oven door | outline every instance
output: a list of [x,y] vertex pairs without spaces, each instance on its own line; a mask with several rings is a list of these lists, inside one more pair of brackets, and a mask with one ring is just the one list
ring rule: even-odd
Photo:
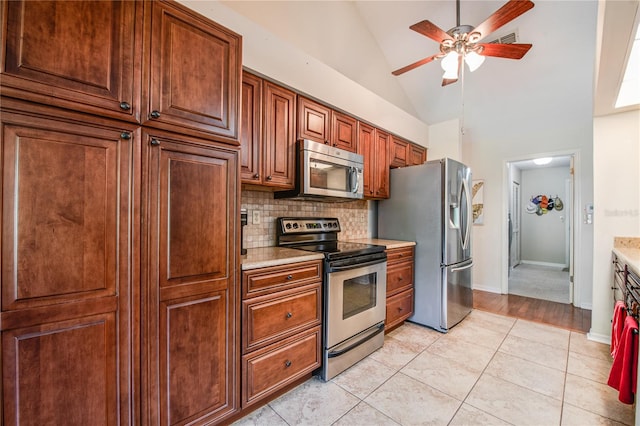
[[385,258],[368,262],[364,266],[360,264],[328,268],[325,301],[325,348],[330,348],[379,323],[384,322],[386,313],[386,255]]

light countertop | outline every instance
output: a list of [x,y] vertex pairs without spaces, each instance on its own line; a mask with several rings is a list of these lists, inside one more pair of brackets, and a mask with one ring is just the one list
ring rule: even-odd
[[385,246],[386,249],[391,249],[405,247],[416,246],[416,243],[412,241],[404,241],[383,239],[367,238],[362,239],[350,240],[348,241],[353,242],[369,244]]
[[316,253],[287,248],[277,247],[262,247],[260,248],[253,248],[247,249],[247,254],[241,256],[241,270],[247,270],[265,267],[282,265],[287,264],[307,261],[312,260],[324,259],[323,253]]

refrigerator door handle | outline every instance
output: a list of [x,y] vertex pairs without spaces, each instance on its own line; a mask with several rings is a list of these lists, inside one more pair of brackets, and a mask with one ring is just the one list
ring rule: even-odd
[[[471,231],[470,227],[471,227],[472,218],[471,213],[472,209],[469,190],[467,180],[463,178],[462,183],[462,188],[460,196],[460,205],[465,208],[461,208],[460,215],[461,221],[464,221],[464,224],[461,224],[461,229],[464,233],[462,240],[462,248],[466,249],[469,244]],[[462,197],[465,197],[465,203],[462,202]]]
[[464,266],[460,267],[453,268],[452,267],[451,272],[455,272],[467,269],[472,267],[473,265],[473,261],[470,262],[470,263]]

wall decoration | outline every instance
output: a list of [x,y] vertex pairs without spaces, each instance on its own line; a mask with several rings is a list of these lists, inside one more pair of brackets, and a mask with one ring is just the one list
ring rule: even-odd
[[482,225],[484,220],[483,211],[483,192],[484,180],[472,180],[472,198],[473,220],[473,225]]

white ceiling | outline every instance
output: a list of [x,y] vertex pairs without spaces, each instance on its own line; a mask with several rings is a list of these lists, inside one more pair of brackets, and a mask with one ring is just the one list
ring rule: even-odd
[[[397,77],[390,75],[393,70],[438,52],[437,43],[409,29],[411,25],[426,18],[446,30],[456,25],[455,0],[436,1],[226,1],[222,3],[353,80],[426,123],[431,124],[459,117],[472,119],[474,108],[489,108],[496,117],[508,117],[520,110],[535,120],[538,110],[573,109],[573,102],[583,107],[585,103],[593,104],[595,64],[597,56],[598,1],[592,0],[534,0],[535,7],[498,30],[488,38],[517,31],[520,43],[532,43],[533,47],[522,60],[513,60],[489,57],[477,72],[465,74],[464,81],[441,88],[442,71],[439,62],[432,62]],[[612,93],[620,80],[628,42],[631,38],[638,1],[607,1],[607,8],[624,9],[608,16],[615,34],[604,38],[603,47],[608,42],[605,53],[612,71],[599,70],[597,87],[606,87],[603,93]],[[503,5],[506,1],[462,0],[461,5],[461,24],[478,25]],[[600,110],[607,111],[608,99]]]

